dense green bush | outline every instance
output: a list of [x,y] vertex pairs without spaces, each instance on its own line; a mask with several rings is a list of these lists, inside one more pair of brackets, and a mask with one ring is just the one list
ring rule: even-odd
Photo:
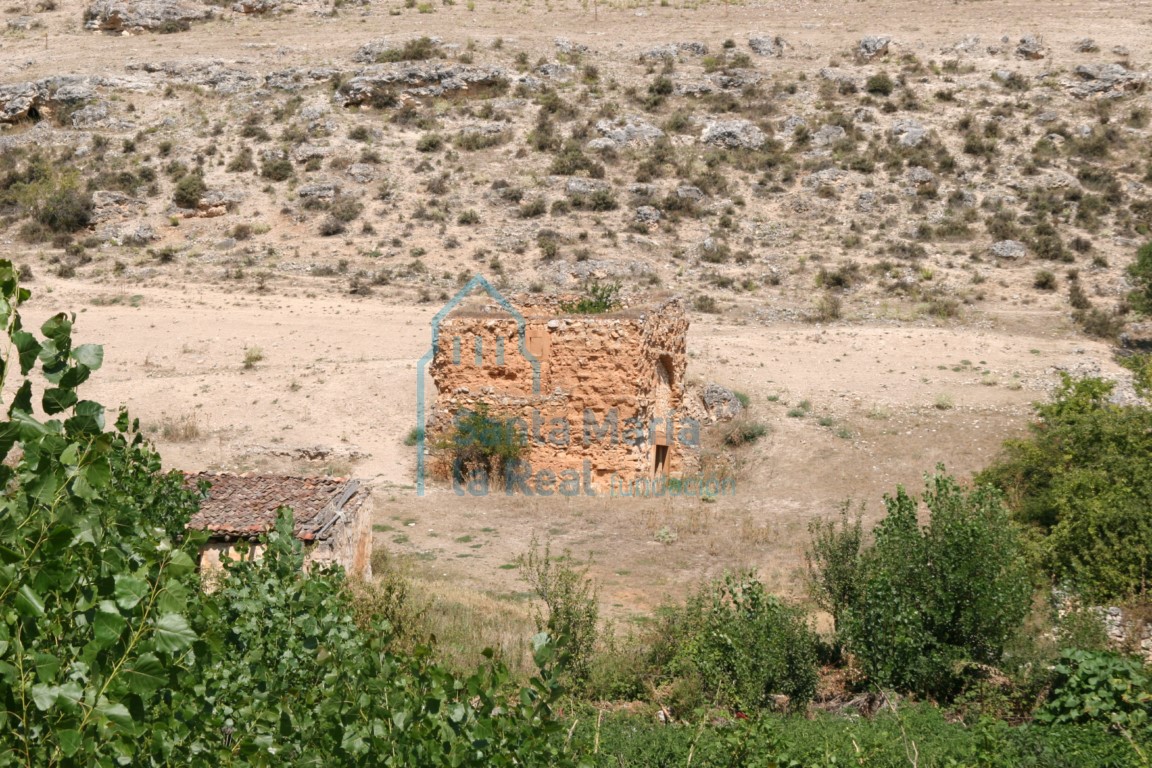
[[918,522],[918,501],[900,488],[885,500],[888,514],[875,530],[875,544],[861,555],[855,593],[845,615],[845,639],[871,681],[877,685],[946,698],[956,694],[960,682],[956,665],[964,661],[998,664],[1004,645],[1022,621],[1030,604],[1031,587],[1020,539],[998,492],[986,485],[968,491],[940,469],[928,479],[923,501],[929,512],[928,524],[922,529]]
[[173,202],[177,207],[185,209],[192,209],[197,207],[207,188],[202,176],[194,172],[185,175],[177,181],[173,196]]
[[685,704],[711,703],[739,710],[752,711],[780,706],[775,696],[786,695],[789,708],[802,709],[814,697],[817,681],[818,657],[817,639],[806,624],[804,613],[767,594],[762,583],[746,572],[728,576],[692,596],[684,606],[668,611],[664,618],[655,657],[670,677],[689,684],[698,683],[700,699],[695,702],[685,700]]
[[1034,527],[1041,539],[1040,562],[1053,579],[1072,585],[1089,601],[1119,600],[1149,593],[1152,577],[1152,474],[1148,470],[1152,456],[1152,410],[1137,406],[1119,406],[1108,402],[1113,383],[1093,378],[1075,379],[1065,374],[1051,402],[1036,406],[1037,418],[1027,439],[1008,441],[1000,458],[977,478],[1001,488],[1016,519]]
[[91,221],[93,206],[92,196],[81,190],[70,187],[63,187],[50,193],[38,203],[35,213],[35,220],[55,233],[70,233],[87,227]]

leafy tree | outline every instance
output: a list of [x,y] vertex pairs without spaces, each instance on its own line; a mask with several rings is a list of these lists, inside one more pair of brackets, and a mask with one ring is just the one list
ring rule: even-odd
[[854,519],[849,519],[849,504],[842,506],[839,524],[831,521],[816,520],[809,524],[810,544],[805,553],[809,574],[809,589],[818,606],[832,614],[835,630],[839,635],[847,611],[856,601],[859,589],[859,569],[862,546],[861,516],[859,512]]
[[565,668],[566,681],[573,690],[582,690],[589,680],[593,655],[598,636],[599,594],[588,575],[589,563],[581,569],[572,568],[566,563],[571,556],[565,551],[563,559],[551,557],[550,545],[546,543],[542,554],[534,537],[528,552],[520,558],[518,563],[521,575],[546,607],[547,615],[536,615],[537,628],[558,638],[559,645],[567,656]]
[[845,632],[849,649],[859,658],[868,676],[878,685],[945,698],[956,692],[958,662],[998,663],[1006,641],[1021,623],[1029,607],[1031,587],[1019,537],[998,492],[985,485],[966,491],[940,468],[927,480],[923,501],[929,512],[929,523],[922,529],[917,520],[918,501],[899,487],[895,496],[886,496],[887,517],[876,527],[874,544],[862,556],[856,596],[847,611]]
[[[197,638],[187,619],[198,595],[193,557],[198,540],[191,535],[178,544],[170,533],[182,530],[193,501],[174,479],[157,474],[159,460],[144,444],[136,425],[122,411],[113,430],[105,431],[105,411],[99,403],[78,398],[77,389],[103,362],[103,348],[89,344],[72,346],[72,317],[59,313],[43,323],[40,340],[23,327],[18,307],[30,294],[19,286],[11,263],[0,261],[0,318],[10,344],[0,367],[6,385],[14,374],[24,378],[7,403],[7,419],[0,424],[0,479],[7,491],[0,500],[0,715],[0,765],[111,764],[119,756],[134,754],[153,721],[154,708],[175,675],[196,663],[189,650]],[[38,367],[47,384],[38,401],[46,420],[34,416],[32,370]]]
[[1139,595],[1148,596],[1152,584],[1152,475],[1148,470],[1152,457],[1152,411],[1144,407],[1114,405],[1108,400],[1113,384],[1096,378],[1075,379],[1064,374],[1061,386],[1050,403],[1036,406],[1038,417],[1028,438],[1006,442],[1002,456],[979,476],[979,481],[992,483],[1002,489],[1015,518],[1034,527],[1040,537],[1040,558],[1044,569],[1056,580],[1070,584],[1091,601],[1120,600]]
[[[18,306],[28,298],[11,263],[0,260],[0,318],[9,339],[0,362],[0,392],[13,392],[0,428],[0,480],[7,491],[0,499],[0,766],[180,765],[198,767],[292,765],[504,766],[572,764],[552,708],[560,696],[555,647],[546,633],[532,639],[540,674],[518,689],[504,666],[491,660],[470,676],[459,677],[433,664],[427,647],[405,655],[391,652],[389,626],[380,620],[367,632],[357,622],[340,568],[302,570],[302,552],[286,510],[265,540],[262,560],[232,564],[214,594],[202,591],[193,557],[204,536],[184,529],[197,501],[177,473],[161,474],[159,459],[123,411],[110,431],[101,404],[78,398],[77,389],[104,361],[99,345],[72,345],[72,318],[60,313],[43,324],[40,339],[23,328]],[[33,368],[48,382],[38,398],[44,420],[33,413]],[[24,380],[16,387],[2,386],[16,373]]]

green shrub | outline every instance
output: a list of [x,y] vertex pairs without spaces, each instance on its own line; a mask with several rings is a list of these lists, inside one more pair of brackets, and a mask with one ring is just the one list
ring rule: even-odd
[[416,143],[416,150],[423,153],[427,153],[437,151],[443,146],[444,142],[443,137],[435,133],[429,133],[421,136]]
[[665,618],[666,628],[661,630],[667,643],[674,646],[665,668],[673,676],[694,675],[698,677],[704,695],[714,703],[748,711],[780,706],[775,696],[787,695],[789,708],[802,710],[815,694],[817,679],[817,639],[808,627],[802,611],[785,605],[765,591],[764,585],[747,572],[726,577],[691,597],[685,605]]
[[602,314],[613,310],[620,305],[619,293],[622,285],[618,282],[603,283],[597,280],[585,282],[582,295],[577,301],[561,303],[561,311],[576,314]]
[[742,418],[733,421],[725,431],[723,440],[725,444],[734,447],[754,443],[769,432],[768,426],[758,421]]
[[1148,458],[1152,453],[1152,410],[1143,407],[1112,405],[1108,399],[1114,384],[1095,378],[1075,379],[1063,373],[1061,385],[1050,403],[1038,405],[1029,438],[1006,441],[1001,457],[978,476],[978,481],[991,483],[1002,489],[1014,518],[1035,528],[1040,540],[1042,566],[1053,579],[1071,585],[1090,601],[1122,600],[1137,595],[1147,595],[1152,584],[1152,518],[1146,513],[1152,506],[1152,475],[1148,471]]
[[566,551],[562,557],[552,558],[548,542],[541,553],[537,540],[533,539],[528,552],[518,559],[519,573],[546,608],[546,614],[538,612],[536,616],[537,629],[551,634],[566,657],[564,676],[566,684],[574,691],[582,691],[589,681],[594,650],[598,635],[599,599],[597,590],[587,576],[590,562],[578,570],[569,566],[571,555]]
[[504,420],[491,415],[487,404],[481,403],[474,410],[462,411],[457,415],[449,433],[437,442],[437,448],[446,451],[450,460],[453,479],[456,483],[478,482],[486,484],[498,479],[504,481],[526,452],[526,439],[517,428],[515,420]]
[[988,485],[966,490],[940,468],[927,479],[923,501],[929,512],[929,523],[922,530],[918,523],[918,501],[899,487],[895,496],[885,496],[887,515],[875,530],[875,544],[862,554],[859,570],[858,594],[846,612],[846,645],[858,657],[870,680],[876,685],[945,698],[958,692],[957,662],[998,663],[1005,643],[1023,620],[1030,603],[1031,586],[1020,539],[998,492]]
[[808,571],[809,592],[818,606],[832,616],[834,630],[838,637],[842,630],[846,613],[856,603],[859,593],[860,561],[862,549],[862,536],[861,513],[853,519],[849,518],[849,503],[842,505],[839,524],[831,521],[813,520],[808,527],[810,542],[804,553]]
[[93,209],[93,202],[90,194],[74,188],[66,187],[52,192],[41,200],[35,209],[35,221],[55,233],[70,233],[87,227],[91,220]]
[[1130,731],[1142,732],[1152,726],[1152,673],[1137,659],[1112,653],[1070,649],[1063,652],[1053,669],[1054,677],[1051,694],[1037,714],[1037,721],[1053,724],[1085,723],[1094,722]]
[[392,63],[410,61],[426,60],[442,56],[439,46],[431,38],[424,36],[419,38],[408,40],[400,48],[390,48],[378,54],[376,58],[376,63]]
[[266,179],[273,181],[284,181],[290,178],[293,174],[293,167],[291,161],[285,157],[264,160],[261,169],[261,176]]
[[865,85],[865,90],[871,94],[883,96],[889,96],[895,88],[895,84],[887,72],[882,71],[868,78]]
[[197,173],[188,173],[178,180],[174,191],[173,202],[177,207],[185,209],[192,209],[197,207],[207,188],[202,176]]

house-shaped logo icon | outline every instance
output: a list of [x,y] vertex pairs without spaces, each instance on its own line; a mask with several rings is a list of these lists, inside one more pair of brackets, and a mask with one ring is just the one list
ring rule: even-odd
[[[425,495],[425,444],[428,422],[428,369],[438,354],[451,354],[451,365],[464,365],[466,361],[479,367],[489,362],[499,368],[505,367],[505,355],[518,352],[531,368],[531,394],[536,397],[540,391],[540,361],[528,349],[526,320],[522,314],[494,287],[482,275],[476,275],[441,308],[431,321],[431,345],[427,353],[419,360],[417,368],[417,411],[416,415],[417,443],[417,495]],[[516,323],[515,337],[507,340],[501,335],[494,339],[495,350],[485,350],[482,336],[476,335],[467,339],[457,335],[450,339],[450,353],[446,347],[442,349],[441,326],[446,317],[458,307],[478,286]],[[509,340],[513,342],[514,350],[506,349]]]

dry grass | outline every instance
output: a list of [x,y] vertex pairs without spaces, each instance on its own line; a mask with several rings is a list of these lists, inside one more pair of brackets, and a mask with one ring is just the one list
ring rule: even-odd
[[193,411],[178,415],[164,415],[155,429],[164,441],[178,443],[194,442],[202,438],[203,434],[200,423],[200,416]]

